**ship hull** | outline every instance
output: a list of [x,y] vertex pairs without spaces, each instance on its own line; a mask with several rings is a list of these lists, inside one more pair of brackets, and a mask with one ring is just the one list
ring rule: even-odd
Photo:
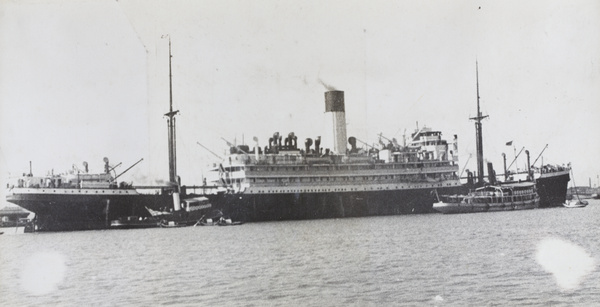
[[540,197],[540,208],[557,207],[561,207],[565,203],[569,180],[570,182],[569,170],[562,171],[559,171],[541,174],[539,178],[536,179],[537,190]]
[[[431,213],[433,203],[437,197],[433,189],[415,189],[413,190],[393,190],[311,193],[298,193],[264,194],[224,193],[212,195],[206,195],[212,204],[212,208],[220,210],[234,220],[247,222],[260,221],[293,220],[352,217],[390,215],[418,213]],[[458,193],[459,187],[437,189],[437,193]]]
[[133,216],[150,217],[146,207],[156,210],[166,207],[172,207],[173,201],[172,196],[167,194],[139,194],[133,190],[89,190],[85,190],[63,189],[55,189],[51,192],[22,189],[25,191],[14,191],[6,197],[8,201],[35,213],[35,219],[36,231],[66,231],[103,229],[110,228],[111,221],[124,216]]

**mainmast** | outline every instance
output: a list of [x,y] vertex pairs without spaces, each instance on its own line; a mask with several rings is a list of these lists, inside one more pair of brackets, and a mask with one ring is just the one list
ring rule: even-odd
[[475,120],[476,134],[477,158],[477,171],[478,181],[481,185],[483,183],[484,173],[483,148],[482,133],[482,127],[481,120],[489,116],[487,115],[483,116],[480,110],[480,100],[478,80],[478,64],[476,60],[476,73],[477,95],[477,116],[469,119]]
[[179,111],[173,111],[172,81],[171,48],[171,42],[169,36],[169,81],[170,107],[169,112],[164,115],[168,117],[167,121],[168,127],[168,136],[169,158],[169,182],[178,184],[177,176],[176,157],[176,133],[175,116]]

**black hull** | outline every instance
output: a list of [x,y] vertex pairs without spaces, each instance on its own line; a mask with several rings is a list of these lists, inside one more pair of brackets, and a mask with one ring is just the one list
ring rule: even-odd
[[[224,215],[230,216],[232,220],[248,222],[263,221],[293,220],[352,217],[408,214],[421,213],[434,213],[432,206],[437,197],[433,189],[420,189],[418,190],[398,190],[382,191],[311,193],[265,194],[244,194],[224,193],[213,195],[205,195],[209,198],[213,209],[221,210]],[[436,189],[438,194],[454,194],[459,193],[460,187]]]
[[570,181],[569,171],[559,171],[561,172],[545,173],[536,179],[537,190],[540,197],[540,208],[559,207],[563,206],[566,200],[568,186],[568,182]]
[[105,229],[110,228],[111,221],[126,216],[150,217],[146,207],[156,210],[167,207],[173,207],[173,197],[167,194],[151,195],[142,194],[128,195],[74,195],[55,193],[57,194],[31,194],[16,194],[8,196],[8,201],[35,213],[34,223],[37,227],[36,231],[65,231],[84,230]]

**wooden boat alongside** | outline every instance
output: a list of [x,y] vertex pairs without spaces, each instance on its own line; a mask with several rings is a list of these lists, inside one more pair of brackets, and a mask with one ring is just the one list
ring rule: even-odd
[[537,193],[535,184],[531,182],[515,183],[494,186],[490,185],[479,188],[465,195],[446,195],[440,196],[440,201],[433,204],[433,209],[442,213],[450,214],[453,213],[467,213],[484,212],[503,211],[533,209],[538,207],[540,198]]

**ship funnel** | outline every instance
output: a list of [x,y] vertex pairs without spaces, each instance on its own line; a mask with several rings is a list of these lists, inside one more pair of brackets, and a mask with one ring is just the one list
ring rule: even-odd
[[334,152],[338,154],[346,154],[346,124],[345,115],[344,92],[335,90],[331,91],[325,92],[325,112],[331,112],[333,119]]

